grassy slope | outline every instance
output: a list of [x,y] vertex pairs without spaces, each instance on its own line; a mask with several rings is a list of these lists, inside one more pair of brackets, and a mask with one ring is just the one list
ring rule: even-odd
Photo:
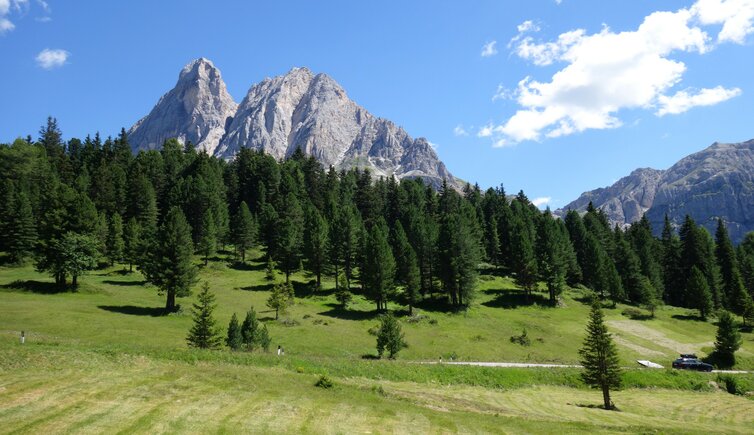
[[[157,316],[164,301],[153,288],[144,287],[139,274],[122,274],[119,268],[94,272],[85,278],[78,293],[42,294],[48,287],[37,283],[36,292],[7,285],[17,280],[50,281],[30,268],[0,268],[0,420],[0,431],[38,432],[45,429],[101,431],[260,430],[353,432],[375,428],[385,431],[499,431],[634,431],[656,429],[666,432],[682,423],[701,433],[722,423],[728,432],[744,431],[754,414],[754,402],[724,393],[631,389],[618,393],[615,400],[624,412],[611,414],[579,405],[598,403],[599,395],[582,388],[575,370],[524,370],[434,366],[362,360],[362,355],[374,355],[374,338],[366,331],[377,323],[370,303],[360,298],[346,314],[335,308],[332,294],[309,295],[303,284],[297,286],[300,297],[288,316],[300,325],[283,327],[263,306],[268,294],[261,264],[253,263],[248,270],[235,270],[215,261],[200,273],[218,295],[217,318],[224,327],[233,311],[241,314],[253,304],[269,327],[274,343],[286,347],[286,358],[281,361],[273,356],[187,351],[184,338],[191,321],[189,316]],[[403,323],[410,347],[400,354],[401,361],[434,359],[454,353],[459,359],[493,361],[576,362],[587,310],[574,290],[566,295],[564,309],[522,305],[509,279],[484,277],[477,305],[464,316],[426,309],[422,312],[438,322]],[[656,320],[632,321],[620,315],[620,308],[606,314],[620,343],[621,356],[627,367],[640,357],[666,364],[679,350],[704,351],[714,338],[714,324],[682,319],[686,311],[668,308],[660,311]],[[656,371],[630,371],[625,378],[629,387],[657,387],[708,390],[709,375]],[[752,334],[745,334],[745,344],[738,361],[741,368],[754,368]],[[312,387],[319,372],[334,375],[338,386],[333,392]],[[526,326],[534,345],[518,347],[507,340]],[[29,345],[21,347],[16,344],[17,330],[28,330]],[[373,393],[374,385],[380,385],[386,393]],[[310,278],[296,275],[297,283]],[[180,301],[187,307],[192,299]]]

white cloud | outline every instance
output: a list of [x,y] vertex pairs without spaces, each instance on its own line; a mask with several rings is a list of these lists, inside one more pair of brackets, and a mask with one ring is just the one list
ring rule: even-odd
[[[617,128],[623,124],[616,114],[622,109],[640,108],[649,109],[657,108],[656,115],[679,113],[695,106],[715,104],[738,95],[741,90],[721,88],[704,89],[694,94],[684,91],[667,96],[681,81],[687,65],[671,57],[672,53],[681,52],[704,54],[715,47],[712,39],[698,23],[723,23],[718,41],[742,42],[734,37],[751,31],[738,21],[745,21],[750,27],[753,18],[735,21],[730,12],[713,14],[716,5],[740,11],[738,16],[745,16],[749,4],[754,5],[754,0],[730,0],[723,2],[712,0],[699,0],[693,7],[672,12],[655,12],[647,16],[636,30],[617,33],[605,26],[599,33],[589,34],[582,28],[563,33],[555,41],[537,42],[530,36],[522,37],[521,33],[511,41],[513,53],[539,66],[563,63],[563,67],[553,75],[549,81],[540,81],[528,76],[519,82],[514,96],[520,108],[506,121],[499,125],[486,127],[478,133],[480,137],[492,136],[497,146],[508,145],[521,141],[564,136],[592,129]],[[736,3],[732,8],[728,2]]]
[[433,143],[435,142],[428,141],[428,143],[435,151],[439,146],[439,144]]
[[70,54],[68,51],[60,49],[43,49],[36,57],[37,65],[44,69],[51,69],[63,66],[66,62]]
[[[9,17],[12,14],[23,16],[30,10],[30,4],[29,0],[0,0],[0,36],[15,29],[15,25]],[[41,0],[37,0],[37,1],[45,13],[49,15],[50,11],[49,5],[45,2]],[[41,19],[37,18],[36,21],[49,21],[51,18],[47,16]]]
[[484,57],[488,57],[496,55],[498,52],[496,47],[497,41],[493,40],[485,44],[484,45],[481,52],[481,56]]
[[745,37],[754,31],[754,0],[698,0],[691,8],[692,12],[702,25],[722,24],[722,28],[717,38],[718,42],[733,42],[741,44],[744,43]]
[[658,98],[659,109],[656,113],[659,117],[668,114],[679,114],[685,112],[694,107],[714,105],[740,95],[742,91],[738,88],[728,89],[718,86],[710,89],[702,89],[696,92],[686,90],[680,91],[671,96],[665,96],[663,95]]
[[551,197],[537,197],[531,201],[534,206],[540,207],[546,205],[550,203],[552,199]]
[[555,0],[555,2],[558,6],[559,5],[561,4],[563,0]]
[[494,126],[490,124],[485,126],[484,126],[478,131],[477,136],[480,137],[491,137],[494,131]]
[[453,132],[455,136],[468,136],[468,133],[463,126],[464,125],[459,124],[454,128]]
[[519,33],[533,32],[537,32],[540,31],[540,27],[531,20],[527,20],[517,26],[517,29]]

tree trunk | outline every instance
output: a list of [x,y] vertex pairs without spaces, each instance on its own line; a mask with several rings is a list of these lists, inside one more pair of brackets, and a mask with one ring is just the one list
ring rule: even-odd
[[133,265],[130,261],[129,264],[129,273],[132,273],[133,270],[132,269]]
[[289,282],[290,275],[290,271],[289,268],[286,267],[285,273],[286,279],[286,284],[290,283]]
[[316,287],[318,290],[321,289],[321,270],[318,269],[316,275]]
[[604,404],[604,408],[607,410],[611,410],[612,409],[612,405],[610,399],[609,385],[603,385],[602,388]]
[[409,312],[409,316],[413,316],[413,309],[412,304],[409,304],[408,306]]
[[337,261],[336,261],[334,265],[335,267],[335,290],[338,291],[340,283],[339,282],[339,271]]
[[208,256],[205,256],[204,259],[204,266],[206,267],[208,264]]
[[167,295],[165,311],[169,313],[175,311],[175,291],[171,290],[168,290]]
[[77,279],[78,277],[78,275],[74,275],[76,274],[72,275],[72,285],[73,287],[77,287],[78,283]]
[[279,313],[279,309],[276,308],[275,313],[275,319],[278,320]]

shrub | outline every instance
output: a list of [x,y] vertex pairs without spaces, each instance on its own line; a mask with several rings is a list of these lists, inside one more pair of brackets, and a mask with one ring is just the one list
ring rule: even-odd
[[510,339],[511,343],[522,345],[527,347],[531,345],[531,340],[528,336],[528,334],[526,330],[526,328],[524,328],[521,335],[515,336],[511,336]]
[[633,307],[626,307],[621,313],[622,315],[630,318],[634,320],[644,320],[652,318],[652,315],[643,311],[640,309]]
[[732,375],[726,374],[728,375],[718,375],[717,379],[718,383],[724,383],[726,391],[730,394],[738,395],[742,395],[745,393],[739,386],[736,377]]
[[322,375],[319,380],[315,383],[315,386],[320,388],[329,389],[333,387],[334,386],[334,382],[326,375]]

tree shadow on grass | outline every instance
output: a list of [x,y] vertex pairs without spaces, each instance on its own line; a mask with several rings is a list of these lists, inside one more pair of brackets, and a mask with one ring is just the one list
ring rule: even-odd
[[274,283],[267,283],[265,284],[260,284],[243,287],[239,288],[242,290],[249,291],[271,291],[274,285]]
[[127,281],[107,280],[103,280],[102,283],[117,286],[124,286],[128,287],[133,286],[144,286],[147,282],[143,280],[141,281]]
[[371,354],[363,354],[362,356],[361,354],[361,359],[368,360],[378,360],[382,359],[377,355]]
[[262,263],[255,264],[251,263],[238,261],[232,261],[228,263],[228,267],[235,270],[244,271],[262,271],[267,267]]
[[695,321],[702,322],[706,322],[706,319],[703,319],[701,316],[697,315],[687,315],[675,314],[671,316],[674,319],[680,320]]
[[485,306],[495,308],[511,309],[523,306],[529,306],[536,305],[549,307],[551,304],[548,298],[538,293],[533,293],[527,296],[523,290],[486,290],[485,293],[496,295],[495,298],[481,304]]
[[320,315],[346,320],[367,320],[376,318],[379,314],[377,311],[364,311],[350,310],[348,309],[344,310],[341,305],[333,303],[328,303],[327,306],[332,309],[318,313]]
[[430,295],[418,301],[415,307],[423,311],[432,312],[449,312],[453,311],[453,308],[449,302],[447,295]]
[[129,305],[118,306],[108,305],[98,305],[98,308],[107,311],[121,314],[143,316],[159,317],[165,315],[166,311],[164,307],[144,307]]
[[17,290],[40,294],[54,294],[71,292],[75,292],[77,288],[70,286],[61,286],[53,282],[47,282],[32,280],[16,280],[16,281],[0,286],[0,288],[11,290]]
[[[606,410],[603,404],[594,404],[580,403],[576,403],[574,404],[570,404],[577,407],[585,408],[594,409]],[[620,412],[620,409],[618,408],[613,404],[613,407],[607,411],[613,411]]]

